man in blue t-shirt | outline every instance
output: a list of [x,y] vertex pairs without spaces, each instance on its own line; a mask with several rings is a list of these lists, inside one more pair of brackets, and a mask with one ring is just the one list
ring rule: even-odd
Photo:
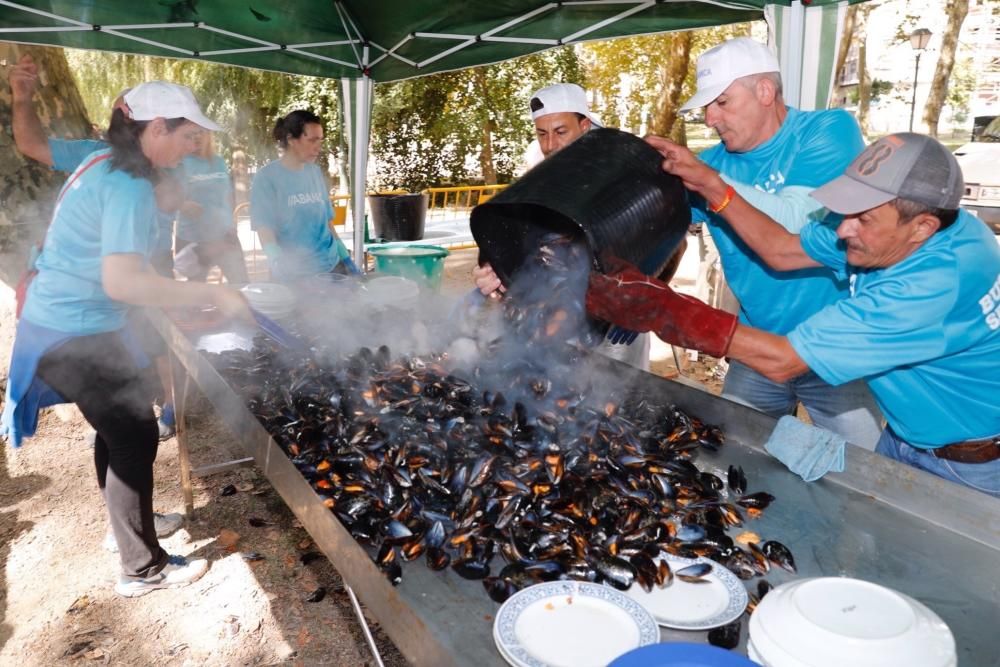
[[[627,267],[617,275],[593,278],[587,308],[596,316],[623,325],[656,331],[662,336],[716,355],[725,353],[777,382],[812,371],[834,386],[863,378],[872,390],[888,422],[877,445],[876,452],[1000,498],[1000,287],[1000,247],[984,223],[958,207],[964,188],[960,166],[943,145],[924,135],[902,133],[886,136],[867,148],[840,177],[814,191],[812,197],[838,216],[810,222],[797,235],[783,228],[736,193],[722,212],[726,221],[769,267],[783,271],[826,266],[850,283],[850,295],[818,311],[782,336],[741,324],[731,315],[676,295],[666,285],[635,280]],[[716,173],[684,151],[666,151],[664,168],[684,179],[691,189],[713,201],[728,189]]]
[[[803,112],[783,103],[778,61],[766,46],[747,38],[736,38],[704,52],[697,61],[697,93],[680,108],[683,112],[704,107],[705,123],[719,134],[721,142],[698,156],[736,193],[792,233],[798,232],[820,205],[809,196],[810,191],[838,175],[865,147],[857,122],[842,109]],[[821,309],[847,295],[847,283],[826,267],[782,272],[771,269],[738,236],[720,214],[728,199],[724,195],[720,200],[692,197],[692,221],[707,223],[720,255],[726,280],[740,304],[739,322],[782,336]],[[815,424],[839,434],[854,444],[873,450],[881,429],[881,418],[869,391],[861,381],[832,387],[812,371],[785,382],[775,382],[731,358],[722,396],[748,405],[777,418],[794,412],[801,401]],[[650,137],[655,148],[674,144]]]

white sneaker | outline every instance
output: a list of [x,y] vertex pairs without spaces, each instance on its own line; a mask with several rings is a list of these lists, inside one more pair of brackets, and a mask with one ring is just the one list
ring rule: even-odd
[[139,597],[155,590],[187,586],[200,578],[208,571],[208,561],[204,559],[195,559],[189,560],[181,556],[171,555],[166,566],[158,574],[142,579],[128,579],[122,578],[115,586],[115,592],[124,597]]
[[[173,533],[181,527],[183,523],[183,516],[178,513],[172,513],[166,514],[154,513],[154,524],[158,538],[166,537]],[[112,530],[109,528],[103,543],[104,550],[114,553],[118,553],[118,547]]]

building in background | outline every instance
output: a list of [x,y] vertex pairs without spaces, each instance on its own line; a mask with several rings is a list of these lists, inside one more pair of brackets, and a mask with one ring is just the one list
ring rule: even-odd
[[[889,0],[871,8],[867,23],[867,70],[873,93],[869,114],[869,134],[876,136],[907,129],[913,92],[915,53],[905,35],[913,29],[923,27],[932,30],[931,41],[921,57],[917,81],[914,131],[926,131],[922,117],[941,47],[942,32],[947,22],[945,11],[946,0]],[[939,124],[939,134],[972,131],[974,119],[1000,115],[1000,3],[995,0],[970,0],[969,11],[961,30],[953,71],[948,85],[965,89],[964,101],[943,108]],[[845,64],[839,74],[832,104],[856,111],[860,75],[859,44],[856,39],[850,46]]]

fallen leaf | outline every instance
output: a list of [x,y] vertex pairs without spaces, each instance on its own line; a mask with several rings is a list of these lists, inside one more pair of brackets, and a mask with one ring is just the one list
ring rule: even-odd
[[96,648],[92,650],[85,653],[83,657],[92,660],[100,660],[104,659],[107,654],[102,648]]
[[219,534],[218,539],[218,544],[224,548],[232,550],[238,542],[240,538],[240,534],[228,529],[222,529]]
[[312,544],[311,539],[306,538],[299,542],[297,546],[298,550],[305,550],[309,548]]
[[237,482],[234,486],[237,491],[246,493],[254,490],[254,484],[247,482]]
[[91,601],[87,595],[84,595],[77,598],[70,606],[67,610],[67,613],[76,613],[91,605]]
[[298,646],[302,647],[306,646],[310,643],[312,639],[308,628],[304,627],[298,632],[297,638],[297,642]]

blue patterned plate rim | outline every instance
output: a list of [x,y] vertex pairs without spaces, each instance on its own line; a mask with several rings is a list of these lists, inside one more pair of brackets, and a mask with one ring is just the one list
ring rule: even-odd
[[599,584],[570,580],[541,583],[525,588],[511,596],[499,609],[494,622],[494,638],[501,656],[518,667],[550,667],[538,659],[519,643],[515,633],[516,622],[521,613],[539,600],[564,597],[568,595],[596,598],[609,603],[624,611],[637,626],[639,638],[633,649],[660,642],[660,631],[655,619],[642,605],[618,590]]

